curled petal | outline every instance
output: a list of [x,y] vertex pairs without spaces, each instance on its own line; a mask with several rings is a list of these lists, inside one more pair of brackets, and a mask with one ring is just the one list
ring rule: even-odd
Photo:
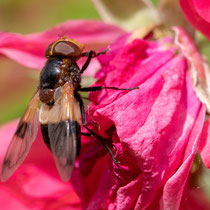
[[201,56],[193,42],[187,34],[182,28],[178,27],[174,27],[175,35],[175,42],[182,52],[186,57],[188,61],[189,69],[191,77],[193,82],[193,86],[197,95],[201,101],[202,102],[206,105],[207,110],[210,114],[210,68],[207,62]]

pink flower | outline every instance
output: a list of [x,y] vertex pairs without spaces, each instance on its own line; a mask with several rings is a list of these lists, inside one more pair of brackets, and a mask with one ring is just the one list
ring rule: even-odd
[[200,31],[209,39],[210,39],[210,12],[209,14],[210,8],[210,1],[208,0],[179,0],[180,4],[185,16],[188,20],[194,27]]
[[[208,167],[209,159],[208,153],[209,149],[209,137],[208,126],[204,126],[205,108],[194,92],[189,70],[193,66],[203,66],[199,54],[189,38],[181,29],[177,28],[177,32],[176,43],[171,37],[153,41],[135,38],[132,42],[130,35],[113,26],[94,21],[70,21],[43,33],[24,36],[4,32],[0,34],[0,53],[9,57],[31,68],[41,68],[44,61],[44,51],[49,43],[57,38],[58,33],[69,35],[69,29],[72,37],[94,49],[105,46],[113,42],[107,55],[99,56],[100,64],[96,59],[97,66],[91,66],[90,74],[94,74],[101,65],[102,69],[96,75],[98,80],[94,85],[113,86],[125,88],[139,86],[140,89],[129,91],[117,91],[105,90],[90,94],[91,104],[87,114],[90,127],[113,144],[116,158],[120,163],[117,167],[98,140],[85,137],[82,141],[81,155],[75,165],[75,169],[72,176],[72,183],[65,183],[61,182],[56,171],[52,156],[43,143],[40,132],[26,160],[10,179],[5,183],[1,183],[0,192],[0,202],[4,209],[47,209],[78,209],[82,208],[89,209],[179,209],[183,202],[186,189],[189,183],[190,171],[195,154],[199,150],[204,161]],[[1,127],[0,158],[2,162],[7,147],[16,127],[17,121]]]
[[[98,81],[93,85],[98,86],[113,86],[123,88],[139,86],[140,89],[129,91],[104,90],[90,94],[91,105],[88,112],[91,127],[102,136],[114,144],[116,159],[121,163],[116,166],[101,144],[96,141],[91,142],[85,137],[82,153],[73,173],[72,182],[82,201],[82,205],[84,209],[126,209],[179,209],[184,198],[184,190],[189,181],[191,167],[196,153],[204,138],[199,138],[202,131],[206,109],[199,100],[194,91],[189,71],[191,66],[185,52],[170,38],[165,38],[158,41],[151,41],[140,39],[131,40],[126,34],[113,44],[109,52],[99,58],[102,68],[97,75]],[[186,34],[182,34],[183,40],[190,42]],[[196,49],[192,42],[188,49]]]

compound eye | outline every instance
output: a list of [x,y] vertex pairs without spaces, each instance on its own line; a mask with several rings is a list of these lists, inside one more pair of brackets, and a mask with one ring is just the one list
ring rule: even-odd
[[51,53],[53,43],[51,43],[48,47],[45,52],[45,57],[49,57]]
[[57,43],[56,43],[54,47],[53,46],[52,54],[55,55],[69,57],[73,56],[77,56],[81,55],[81,51],[79,47],[75,44],[71,42],[66,41],[62,41]]

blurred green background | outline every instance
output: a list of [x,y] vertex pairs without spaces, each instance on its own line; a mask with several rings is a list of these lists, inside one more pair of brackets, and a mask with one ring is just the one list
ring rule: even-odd
[[[25,34],[43,31],[57,24],[70,19],[100,19],[99,15],[90,0],[44,0],[0,0],[0,31],[6,31]],[[24,67],[17,63],[6,58],[0,58],[0,108],[1,112],[0,117],[0,124],[1,124],[21,116],[22,115],[36,88],[39,75],[39,71]]]

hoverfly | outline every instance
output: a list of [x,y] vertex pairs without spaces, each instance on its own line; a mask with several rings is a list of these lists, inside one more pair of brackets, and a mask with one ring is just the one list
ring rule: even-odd
[[[106,140],[87,127],[84,105],[80,95],[78,91],[98,91],[103,89],[126,90],[131,90],[136,89],[139,87],[124,89],[113,87],[107,87],[99,86],[82,88],[80,84],[81,82],[81,75],[89,65],[91,59],[107,52],[107,50],[97,53],[93,50],[83,53],[84,45],[73,39],[69,39],[68,37],[63,37],[49,45],[45,53],[47,60],[41,72],[37,89],[30,102],[18,125],[15,133],[12,139],[3,162],[1,174],[1,180],[6,181],[22,163],[26,157],[37,135],[39,123],[40,123],[42,135],[45,143],[52,153],[55,161],[56,167],[60,176],[63,181],[69,181],[76,157],[79,153],[81,145],[80,117],[82,120],[82,124],[86,129],[88,133],[81,134],[85,135],[93,136],[99,140],[110,154],[114,162],[117,163],[110,148],[106,142]],[[81,70],[76,63],[81,57],[88,57]],[[37,107],[40,103],[40,109]]]

